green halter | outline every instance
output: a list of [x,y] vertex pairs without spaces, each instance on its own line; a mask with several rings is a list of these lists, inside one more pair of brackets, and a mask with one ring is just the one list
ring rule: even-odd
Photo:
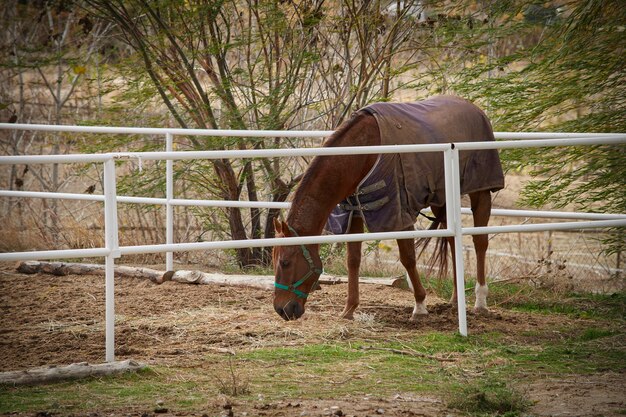
[[[321,275],[322,269],[318,268],[314,265],[313,261],[308,249],[302,244],[300,246],[304,257],[309,265],[309,271],[299,280],[297,282],[290,285],[286,285],[274,282],[274,287],[284,290],[289,291],[295,294],[297,297],[305,299],[308,297],[308,294],[304,292],[297,289],[297,288],[309,279],[313,274]],[[293,235],[297,237],[299,236],[295,230],[290,226],[288,226]]]

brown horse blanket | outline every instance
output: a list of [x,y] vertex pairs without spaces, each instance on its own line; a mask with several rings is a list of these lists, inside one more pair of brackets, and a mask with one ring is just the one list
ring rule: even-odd
[[[354,193],[336,207],[329,217],[326,229],[335,234],[346,233],[354,215],[362,217],[368,230],[374,232],[405,230],[412,229],[419,212],[427,206],[441,207],[445,205],[445,194],[443,154],[439,152],[422,153],[382,154],[368,174],[357,187]],[[372,114],[376,119],[379,127],[382,145],[405,144],[424,144],[479,141],[495,141],[490,122],[484,113],[469,101],[453,96],[441,96],[414,103],[376,103],[359,110]],[[466,194],[485,190],[496,191],[504,188],[504,177],[497,150],[460,151],[461,194]]]

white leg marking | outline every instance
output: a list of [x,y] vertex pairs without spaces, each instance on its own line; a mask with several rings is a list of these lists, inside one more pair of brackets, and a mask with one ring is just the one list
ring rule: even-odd
[[[428,312],[425,305],[425,300],[420,303],[416,302],[415,305],[410,321],[415,321],[420,316],[426,315],[429,313]],[[411,291],[414,291],[414,288],[410,279],[408,273],[405,273],[405,278]]]
[[488,287],[487,284],[483,285],[477,284],[475,288],[475,292],[476,298],[474,310],[478,311],[488,311],[487,304]]
[[415,305],[412,315],[410,320],[413,321],[418,320],[419,316],[423,316],[428,314],[428,311],[425,305],[425,301],[420,303],[416,302]]

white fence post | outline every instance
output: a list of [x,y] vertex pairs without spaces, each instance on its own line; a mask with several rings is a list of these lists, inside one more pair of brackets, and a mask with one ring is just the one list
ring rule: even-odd
[[450,148],[444,152],[444,168],[446,188],[446,218],[448,229],[454,233],[454,253],[456,269],[456,274],[454,278],[456,280],[457,296],[457,304],[459,327],[459,332],[463,337],[468,335],[466,313],[464,267],[462,241],[462,228],[460,196],[459,150],[455,148],[453,143]]
[[[171,202],[173,198],[173,159],[167,159],[166,162],[166,244],[173,244],[173,206]],[[166,271],[174,271],[173,262],[173,252],[169,251],[166,254]],[[166,133],[166,152],[173,152],[173,135],[170,133]]]
[[111,158],[104,163],[104,199],[105,221],[105,246],[111,252],[106,256],[105,271],[105,362],[113,362],[115,359],[115,339],[114,335],[115,317],[114,282],[114,275],[115,259],[121,256],[119,247],[118,230],[115,166],[115,160]]

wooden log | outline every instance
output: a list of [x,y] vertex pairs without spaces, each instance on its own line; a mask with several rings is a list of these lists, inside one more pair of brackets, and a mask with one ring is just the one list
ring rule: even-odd
[[270,276],[236,275],[227,275],[216,273],[207,273],[195,270],[180,270],[178,271],[165,273],[163,276],[163,281],[171,280],[177,282],[192,284],[215,284],[251,287],[265,289],[269,289],[273,288],[274,282],[274,277]]
[[[398,277],[394,278],[360,278],[358,283],[365,284],[372,284],[390,286],[401,289],[409,289],[406,279],[403,277]],[[327,275],[322,275],[319,280],[319,284],[333,285],[347,283],[348,279],[345,277],[339,277]]]
[[[251,287],[265,289],[274,289],[274,277],[258,275],[228,275],[217,273],[210,273],[194,270],[162,271],[141,267],[115,266],[115,276],[122,277],[146,278],[157,284],[169,281],[191,284],[212,284]],[[27,261],[19,264],[16,268],[18,272],[26,274],[46,273],[58,276],[91,274],[100,275],[105,275],[105,265],[91,264],[56,262]],[[359,282],[365,284],[374,284],[390,286],[403,289],[408,289],[408,285],[403,277],[397,278],[362,278]],[[319,284],[333,285],[347,282],[347,278],[327,275],[322,275],[319,280]]]
[[[123,266],[116,266],[114,270],[115,276],[122,277],[146,278],[155,283],[160,284],[167,281],[172,281],[190,284],[215,284],[254,287],[266,289],[273,287],[273,276],[228,275],[198,271],[181,270],[177,271],[160,271],[148,268]],[[91,264],[56,262],[27,261],[19,264],[16,269],[20,273],[29,274],[44,273],[58,276],[91,274],[96,275],[105,275],[105,265]]]
[[[89,274],[96,275],[105,275],[105,265],[97,264],[72,263],[58,262],[26,261],[19,264],[16,269],[18,272],[26,274],[45,273],[58,276],[75,275],[85,275]],[[126,277],[147,278],[154,282],[160,283],[165,272],[148,268],[121,266],[115,266],[115,276]]]
[[21,385],[30,385],[48,383],[71,379],[77,379],[89,377],[103,376],[127,372],[135,372],[146,368],[146,365],[130,360],[91,365],[85,362],[72,364],[65,366],[50,366],[34,368],[29,370],[14,371],[4,372],[0,373],[0,384]]

